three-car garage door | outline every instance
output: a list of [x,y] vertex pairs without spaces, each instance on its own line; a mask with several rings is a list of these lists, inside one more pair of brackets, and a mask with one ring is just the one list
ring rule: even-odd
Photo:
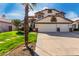
[[35,27],[38,28],[38,32],[69,32],[69,28],[68,24],[36,24]]

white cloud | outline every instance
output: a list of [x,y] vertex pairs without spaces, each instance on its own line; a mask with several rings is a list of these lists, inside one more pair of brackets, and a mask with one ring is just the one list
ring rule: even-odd
[[67,19],[68,18],[72,20],[76,20],[75,19],[79,18],[78,15],[79,14],[74,13],[76,12],[71,11],[69,12],[65,15]]
[[29,16],[34,16],[34,13],[37,12],[36,9],[35,11],[31,11],[29,12]]
[[45,9],[48,9],[48,7],[43,7],[42,9],[38,10],[31,11],[29,12],[29,16],[34,16],[34,13]]
[[[13,18],[17,17],[15,18],[20,18],[24,17],[24,13],[12,12],[13,13],[8,13],[5,15],[9,18],[13,17],[11,18]],[[38,12],[36,11],[30,11],[29,14],[29,16],[33,16],[35,12]]]
[[34,11],[30,11],[29,14],[29,16],[33,16],[34,15]]
[[6,16],[7,19],[23,19],[24,18],[24,14],[18,13],[7,13]]
[[79,17],[77,18],[72,19],[73,21],[78,20],[79,20]]
[[18,13],[9,13],[6,15],[11,16],[22,16],[22,14]]
[[43,7],[43,11],[45,9],[48,9],[48,7]]
[[[32,11],[29,12],[29,15],[32,16],[35,14],[33,13],[46,9],[50,8],[47,6],[50,4],[46,4],[46,6],[42,7],[39,9],[39,7],[36,8],[36,10]],[[52,4],[52,7],[56,6],[54,5],[56,4]]]

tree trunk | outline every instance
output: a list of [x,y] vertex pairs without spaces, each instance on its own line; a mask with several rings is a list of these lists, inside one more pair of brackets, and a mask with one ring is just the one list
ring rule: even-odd
[[24,24],[24,35],[25,39],[24,37],[25,43],[26,48],[28,48],[28,35],[29,31],[28,18],[28,11],[29,7],[28,9],[28,4],[27,2],[25,7],[25,11]]

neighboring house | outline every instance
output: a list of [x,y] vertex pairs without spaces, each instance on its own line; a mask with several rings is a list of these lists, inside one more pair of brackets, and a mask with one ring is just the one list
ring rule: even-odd
[[38,32],[71,32],[73,30],[72,23],[74,22],[69,19],[65,18],[64,14],[66,13],[62,12],[61,12],[57,10],[53,9],[44,9],[44,10],[36,12],[35,14],[36,20],[35,24],[35,28],[38,28]]
[[15,26],[8,20],[3,17],[0,17],[0,32],[10,31],[14,30]]
[[29,27],[33,29],[34,27],[35,29],[35,23],[36,19],[35,16],[29,16]]
[[[35,29],[35,19],[36,21],[35,16],[29,16],[28,19],[29,28],[32,30],[34,27]],[[24,21],[20,23],[22,24],[19,25],[19,28],[23,30],[24,26]]]
[[79,31],[79,20],[77,20],[73,22],[73,26],[74,30],[78,29]]

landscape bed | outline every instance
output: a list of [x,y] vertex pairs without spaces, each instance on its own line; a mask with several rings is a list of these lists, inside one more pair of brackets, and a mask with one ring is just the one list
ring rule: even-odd
[[[8,32],[0,33],[0,55],[3,55],[8,52],[14,48],[15,48],[20,45],[23,44],[24,44],[24,35],[20,35],[16,34],[18,32],[16,31],[10,31],[12,32]],[[29,36],[29,40],[28,41],[32,43],[35,43],[36,42],[37,34],[36,32],[30,32],[28,38]]]

